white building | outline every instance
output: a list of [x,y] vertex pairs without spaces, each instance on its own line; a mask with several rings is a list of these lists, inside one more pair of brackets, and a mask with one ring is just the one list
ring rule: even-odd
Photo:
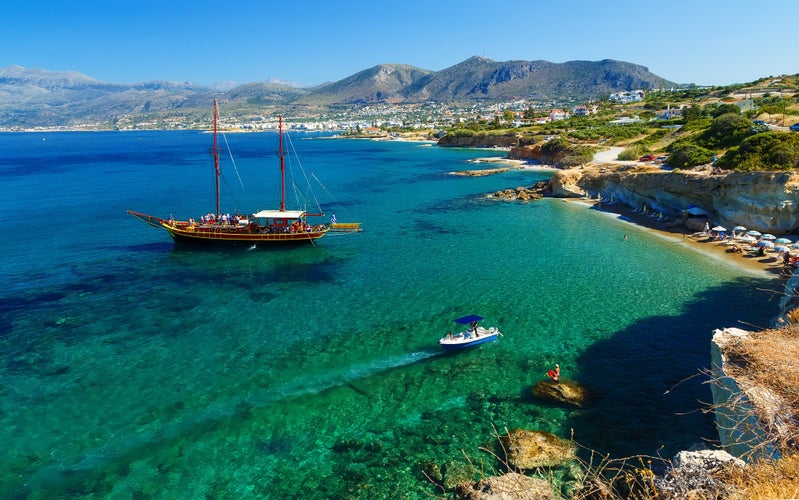
[[596,105],[590,106],[582,105],[578,105],[573,108],[572,113],[575,116],[586,116],[597,113],[598,109]]
[[622,103],[640,102],[644,99],[645,93],[643,90],[635,90],[631,91],[627,91],[614,93],[609,96],[610,100]]
[[550,111],[550,121],[560,121],[569,118],[569,115],[567,111],[561,109],[555,108]]

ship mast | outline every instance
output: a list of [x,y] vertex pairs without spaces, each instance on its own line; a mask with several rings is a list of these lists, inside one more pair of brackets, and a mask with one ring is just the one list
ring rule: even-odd
[[283,125],[282,113],[279,117],[279,146],[278,155],[280,159],[281,185],[281,197],[280,210],[281,212],[285,211],[285,151],[283,147],[283,132],[282,123]]
[[219,160],[219,153],[217,141],[218,113],[218,101],[215,97],[214,101],[213,132],[213,148],[212,152],[214,159],[215,194],[216,217],[220,217],[221,213],[220,206],[220,194],[219,179],[220,175]]

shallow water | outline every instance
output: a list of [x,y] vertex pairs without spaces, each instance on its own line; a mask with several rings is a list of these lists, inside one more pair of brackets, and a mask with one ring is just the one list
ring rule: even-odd
[[[746,323],[765,326],[777,307],[761,289],[765,281],[656,237],[621,220],[579,204],[550,199],[528,204],[485,201],[482,194],[547,178],[545,172],[519,171],[477,178],[447,175],[451,171],[478,167],[467,160],[502,153],[438,148],[427,144],[329,139],[316,135],[292,136],[305,168],[321,180],[319,201],[341,221],[360,220],[366,231],[352,235],[326,235],[317,246],[251,251],[192,251],[174,248],[167,235],[126,215],[127,208],[162,216],[197,217],[213,206],[207,134],[191,132],[0,134],[3,154],[0,177],[6,196],[0,204],[5,229],[0,321],[0,439],[7,451],[0,460],[0,495],[12,498],[92,497],[361,498],[426,498],[441,491],[421,472],[435,466],[466,467],[468,457],[489,471],[502,468],[490,453],[497,432],[516,427],[547,430],[612,456],[673,453],[704,439],[715,440],[712,417],[696,411],[711,395],[696,372],[708,365],[712,329]],[[226,169],[223,211],[271,208],[264,196],[274,196],[275,134],[237,134],[226,137],[245,190],[234,173]],[[455,355],[441,352],[436,343],[458,316],[475,313],[505,333],[497,342]],[[583,408],[573,409],[532,400],[528,390],[557,362],[564,376],[586,385],[592,396]]]

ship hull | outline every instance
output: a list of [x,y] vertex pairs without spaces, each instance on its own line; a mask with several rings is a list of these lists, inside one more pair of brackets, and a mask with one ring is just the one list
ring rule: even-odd
[[259,247],[268,246],[307,245],[324,236],[327,231],[320,231],[308,233],[282,234],[254,234],[218,231],[195,231],[191,233],[167,229],[175,244],[197,246],[250,246],[255,245]]

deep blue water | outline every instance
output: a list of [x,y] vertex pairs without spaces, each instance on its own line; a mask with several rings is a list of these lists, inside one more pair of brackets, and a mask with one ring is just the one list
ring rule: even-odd
[[[421,473],[432,465],[467,466],[467,456],[490,472],[502,466],[480,447],[492,447],[496,432],[517,427],[550,431],[613,457],[643,454],[668,456],[697,442],[716,439],[711,416],[697,411],[711,396],[701,377],[691,377],[709,365],[709,340],[715,328],[745,323],[766,326],[777,306],[761,291],[765,280],[707,258],[584,205],[549,199],[529,204],[486,201],[484,193],[546,179],[546,172],[518,171],[483,177],[451,176],[450,171],[478,168],[467,160],[503,153],[439,148],[428,144],[334,139],[311,134],[291,137],[325,211],[344,221],[361,221],[364,233],[326,236],[315,246],[247,251],[175,249],[167,234],[127,216],[126,208],[164,217],[197,217],[214,209],[208,134],[196,132],[0,133],[0,167],[3,268],[0,277],[0,391],[0,495],[4,498],[104,497],[202,498],[426,498],[441,491]],[[223,211],[246,213],[276,206],[276,134],[228,134],[225,148],[232,153],[238,173],[224,160]],[[436,342],[460,315],[480,314],[505,334],[498,342],[456,355],[443,355]],[[570,408],[533,400],[529,390],[557,362],[564,376],[584,384],[592,394],[584,408]]]

